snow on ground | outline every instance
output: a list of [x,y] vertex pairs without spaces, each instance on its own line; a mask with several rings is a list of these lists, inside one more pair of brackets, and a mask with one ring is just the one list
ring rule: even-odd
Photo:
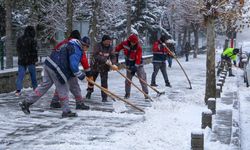
[[[49,101],[53,92],[53,88],[48,95],[44,96],[42,100],[38,102],[37,107],[32,107],[30,116],[25,116],[16,106],[15,99],[12,99],[8,107],[4,107],[0,111],[0,137],[5,139],[6,143],[0,141],[0,148],[19,149],[32,149],[36,150],[40,149],[53,150],[75,149],[98,150],[114,149],[125,150],[129,149],[136,150],[190,150],[191,132],[201,128],[201,114],[203,110],[207,108],[204,104],[205,82],[205,69],[206,59],[205,55],[199,55],[197,59],[191,58],[189,62],[185,62],[183,57],[179,59],[185,69],[192,83],[192,90],[188,89],[189,86],[186,78],[178,65],[174,60],[173,66],[167,70],[172,88],[166,88],[160,71],[157,77],[158,90],[167,92],[166,94],[154,99],[151,107],[147,107],[145,115],[124,113],[112,113],[97,111],[77,111],[79,117],[71,119],[59,119],[61,111],[55,111],[47,109]],[[117,72],[111,72],[109,80],[109,89],[122,97],[124,94],[124,80]],[[143,95],[132,86],[131,99],[143,99]],[[150,84],[150,79],[153,68],[152,63],[145,66],[148,81]],[[85,95],[86,82],[81,82],[81,87]],[[100,90],[96,89],[93,95],[100,97]],[[0,96],[2,102],[7,99],[6,94]],[[153,98],[156,94],[151,89],[150,94]],[[139,82],[135,79],[132,80],[139,86]],[[97,83],[101,83],[98,78]],[[218,147],[222,145],[218,144]]]
[[[250,104],[250,95],[249,88],[245,86],[247,85],[243,83],[243,77],[241,76],[238,76],[239,84],[239,90],[238,88],[240,103],[240,117],[241,135],[241,144],[242,150],[248,150],[250,146],[250,129],[249,131],[250,123],[250,110],[249,112]],[[241,75],[243,74],[241,70],[238,70],[238,73]]]

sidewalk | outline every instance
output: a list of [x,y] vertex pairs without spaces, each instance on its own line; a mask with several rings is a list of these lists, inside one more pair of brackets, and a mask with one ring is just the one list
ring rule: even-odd
[[239,150],[241,149],[240,136],[240,116],[238,88],[238,84],[239,80],[238,76],[234,77],[229,77],[227,76],[223,87],[222,89],[221,98],[217,98],[216,101],[216,113],[217,114],[213,115],[212,122],[212,130],[210,140],[210,142],[206,144],[213,146],[211,145],[217,145],[222,144],[219,147],[224,150]]
[[[75,110],[75,104],[73,98],[71,97],[70,107],[77,112],[79,117],[60,119],[61,110],[50,109],[49,104],[55,88],[50,89],[48,93],[39,101],[33,105],[29,116],[23,114],[17,104],[19,100],[24,99],[15,97],[13,93],[0,94],[0,149],[39,150],[43,149],[50,150],[63,150],[74,149],[97,150],[108,150],[113,149],[126,150],[130,149],[137,150],[150,150],[154,149],[161,150],[190,150],[190,134],[193,128],[200,128],[200,115],[205,106],[203,98],[204,93],[205,73],[205,64],[206,62],[205,55],[200,55],[197,59],[190,58],[190,62],[186,62],[181,58],[179,59],[186,71],[192,83],[193,90],[188,89],[188,82],[178,64],[174,61],[172,68],[168,68],[168,73],[172,88],[165,87],[164,81],[160,71],[157,78],[158,89],[167,93],[155,99],[156,93],[149,88],[149,94],[154,98],[154,102],[145,102],[144,97],[138,90],[132,87],[130,101],[145,110],[145,115],[128,106],[127,107],[126,113],[117,113],[115,104],[110,98],[108,103],[102,103],[100,90],[96,88],[92,99],[85,102],[91,107],[90,111]],[[113,92],[122,97],[125,95],[124,86],[124,80],[117,72],[110,72],[109,77],[109,89]],[[148,82],[150,82],[150,78],[153,70],[152,64],[145,65]],[[83,95],[86,95],[86,81],[80,83]],[[139,81],[135,78],[132,80],[140,87]],[[28,94],[31,89],[29,89],[25,92]],[[98,77],[97,83],[101,84]],[[121,73],[126,73],[123,69]]]

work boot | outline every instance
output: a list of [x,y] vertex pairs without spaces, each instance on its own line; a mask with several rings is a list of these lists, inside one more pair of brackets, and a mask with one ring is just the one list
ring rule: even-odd
[[71,117],[77,117],[78,116],[77,113],[74,113],[70,111],[66,112],[63,112],[62,114],[62,118]]
[[19,102],[19,105],[24,113],[26,114],[30,114],[30,110],[29,109],[30,105],[32,105],[32,104],[25,101],[21,101],[23,102]]
[[146,95],[144,95],[144,99],[146,100],[150,99],[150,95],[149,97],[148,92],[145,92]]
[[21,91],[20,90],[16,90],[15,95],[16,96],[21,96]]
[[149,85],[157,87],[158,85],[156,83],[152,83]]
[[91,99],[91,96],[92,92],[88,91],[86,95],[86,99]]
[[83,103],[76,103],[76,109],[85,110],[89,110],[90,108],[91,107],[87,106]]
[[102,102],[108,102],[107,98],[102,98]]
[[229,77],[234,77],[236,75],[233,74],[229,74]]
[[61,106],[60,102],[51,102],[50,104],[50,108],[61,108]]
[[130,98],[130,94],[126,93],[124,97],[125,99],[129,99]]
[[166,82],[165,86],[168,87],[172,87],[170,83],[168,82]]

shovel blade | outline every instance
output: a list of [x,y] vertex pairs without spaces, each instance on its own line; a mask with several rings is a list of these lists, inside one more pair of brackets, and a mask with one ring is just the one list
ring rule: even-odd
[[165,94],[165,92],[158,92],[157,95],[157,97],[161,97],[160,96]]

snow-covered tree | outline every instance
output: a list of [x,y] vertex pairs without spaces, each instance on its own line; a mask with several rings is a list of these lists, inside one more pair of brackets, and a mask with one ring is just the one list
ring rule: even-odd
[[[242,8],[242,4],[239,3],[239,1],[233,0],[228,0],[230,1],[224,0],[220,1],[212,0],[207,0],[205,1],[201,1],[202,7],[201,6],[201,11],[204,17],[204,21],[206,25],[207,29],[207,64],[206,83],[205,102],[207,103],[208,98],[217,96],[216,95],[216,88],[215,67],[215,20],[219,18],[223,20],[228,18],[226,17],[231,14],[238,14]],[[232,18],[231,16],[232,21],[230,21],[231,25],[229,26],[235,25],[237,18],[238,17]]]
[[185,36],[187,36],[187,33],[185,32],[189,32],[188,37],[188,41],[191,42],[190,40],[190,36],[191,30],[194,34],[194,58],[198,57],[197,56],[198,50],[199,30],[203,22],[203,18],[201,14],[199,14],[200,9],[199,5],[199,1],[195,0],[179,0],[175,2],[176,5],[177,15],[179,19],[178,20],[178,25],[183,28],[184,28],[184,32],[183,45],[184,45],[186,41]]

